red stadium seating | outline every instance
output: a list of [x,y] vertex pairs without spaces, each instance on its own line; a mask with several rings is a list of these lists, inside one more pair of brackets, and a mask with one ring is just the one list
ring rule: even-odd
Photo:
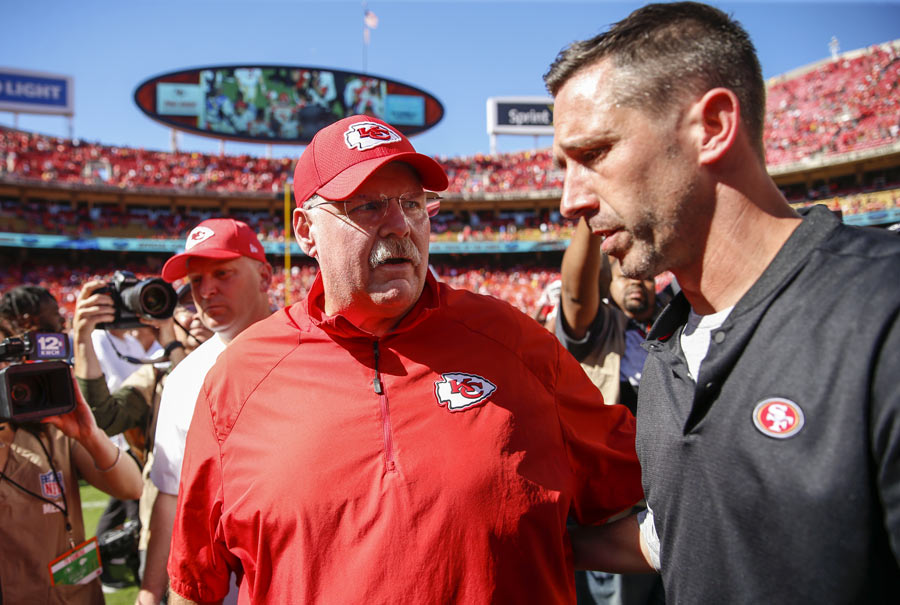
[[766,130],[764,135],[767,163],[772,166],[796,162],[804,159],[862,150],[897,142],[900,110],[900,54],[897,46],[885,44],[854,52],[834,60],[824,61],[813,69],[795,77],[781,77],[768,87]]

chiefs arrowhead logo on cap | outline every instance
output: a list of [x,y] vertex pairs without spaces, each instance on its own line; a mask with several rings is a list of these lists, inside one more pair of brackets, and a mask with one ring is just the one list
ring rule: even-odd
[[198,226],[191,231],[186,240],[185,245],[185,249],[188,250],[213,236],[214,232],[209,228],[202,226]]
[[769,398],[758,403],[755,407],[753,413],[753,422],[758,430],[767,436],[779,439],[789,438],[797,434],[802,428],[804,424],[804,416],[801,408],[793,401],[782,398]]
[[480,376],[467,373],[455,372],[455,373],[442,373],[442,380],[435,382],[435,394],[439,405],[446,406],[449,411],[454,412],[467,409],[485,402],[490,395],[495,392],[497,387],[488,380]]
[[374,122],[365,121],[352,124],[344,134],[345,141],[348,148],[363,151],[382,145],[391,143],[401,141],[400,135],[384,125]]

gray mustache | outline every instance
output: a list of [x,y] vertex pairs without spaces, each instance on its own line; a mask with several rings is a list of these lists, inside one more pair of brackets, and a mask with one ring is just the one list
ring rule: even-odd
[[408,239],[387,238],[378,240],[373,248],[369,259],[370,267],[374,268],[392,258],[398,258],[409,259],[415,265],[421,264],[421,255],[419,251],[412,241]]

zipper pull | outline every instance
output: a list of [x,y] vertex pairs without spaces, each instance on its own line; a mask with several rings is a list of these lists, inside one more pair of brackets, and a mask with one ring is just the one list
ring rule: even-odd
[[374,392],[382,396],[383,392],[382,384],[380,379],[378,367],[379,359],[379,355],[378,340],[373,341],[374,359],[375,375],[373,381]]

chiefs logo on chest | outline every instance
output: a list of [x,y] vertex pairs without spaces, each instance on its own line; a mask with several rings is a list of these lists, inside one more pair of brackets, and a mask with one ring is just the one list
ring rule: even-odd
[[465,410],[484,403],[497,389],[496,385],[485,378],[477,375],[460,372],[449,372],[441,374],[442,380],[435,382],[435,394],[438,404],[446,407],[448,411],[455,412]]

